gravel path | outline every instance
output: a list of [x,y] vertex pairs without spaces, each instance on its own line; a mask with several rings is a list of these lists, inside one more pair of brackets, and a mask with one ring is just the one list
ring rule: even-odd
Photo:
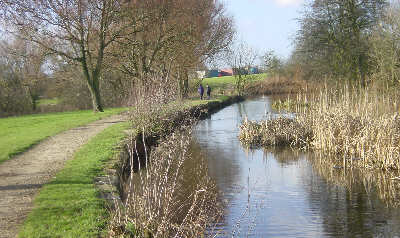
[[124,121],[125,117],[121,115],[115,115],[78,128],[72,129],[49,138],[40,143],[24,153],[15,157],[12,159],[0,164],[0,237],[16,237],[19,227],[32,209],[34,196],[43,185],[50,181],[57,171],[63,168],[66,160],[71,159],[75,151],[84,144],[92,137],[111,125],[117,123]]

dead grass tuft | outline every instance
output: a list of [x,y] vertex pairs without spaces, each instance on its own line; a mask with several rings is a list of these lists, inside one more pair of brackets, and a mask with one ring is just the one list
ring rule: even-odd
[[267,120],[260,122],[249,121],[246,119],[240,127],[240,131],[239,138],[242,143],[248,146],[285,146],[287,145],[295,147],[299,147],[303,148],[307,146],[312,137],[312,132],[302,125],[296,120],[283,117],[279,117],[279,118],[271,120]]

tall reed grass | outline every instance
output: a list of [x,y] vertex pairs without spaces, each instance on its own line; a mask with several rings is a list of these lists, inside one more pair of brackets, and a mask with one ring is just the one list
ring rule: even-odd
[[399,169],[400,149],[400,118],[398,112],[398,104],[395,96],[375,89],[361,89],[356,87],[344,86],[344,87],[330,89],[326,88],[317,95],[299,97],[303,102],[311,101],[313,106],[309,108],[298,108],[297,110],[299,123],[311,129],[313,133],[313,139],[310,144],[312,148],[333,154],[342,155],[344,165],[355,165],[368,168],[395,169]]
[[240,131],[239,138],[242,143],[251,147],[256,146],[285,146],[304,147],[308,146],[309,142],[312,137],[311,131],[302,125],[296,120],[283,117],[279,117],[272,120],[267,120],[260,122],[256,122],[245,119],[245,120],[240,127]]
[[[125,237],[203,237],[207,229],[212,229],[211,224],[215,224],[222,216],[223,212],[221,204],[218,199],[216,184],[208,175],[208,169],[205,161],[193,158],[188,151],[192,135],[187,131],[172,134],[169,138],[161,141],[157,148],[147,155],[147,164],[145,169],[140,170],[136,173],[131,172],[130,178],[125,185],[125,193],[127,194],[122,211],[115,212],[111,230],[112,236],[125,235]],[[139,151],[134,140],[129,147],[130,159]],[[116,228],[123,227],[121,231]]]
[[[268,142],[282,138],[281,134],[290,135],[285,137],[287,144],[296,145],[291,138],[303,138],[306,134],[312,137],[305,141],[307,146],[300,145],[304,148],[310,148],[335,155],[343,161],[343,166],[356,166],[370,168],[378,168],[386,170],[400,168],[400,117],[398,111],[398,100],[394,93],[383,90],[358,88],[346,85],[341,87],[325,88],[318,93],[312,94],[298,94],[296,105],[310,105],[306,107],[300,106],[295,107],[296,117],[292,121],[279,119],[260,122],[256,127],[252,121],[242,124],[240,137],[243,142],[260,142],[259,137],[266,137],[259,145],[275,145]],[[279,126],[272,127],[268,125],[278,124]],[[300,130],[293,130],[293,128],[304,128]],[[254,140],[248,138],[254,134]],[[256,135],[255,131],[262,135]]]

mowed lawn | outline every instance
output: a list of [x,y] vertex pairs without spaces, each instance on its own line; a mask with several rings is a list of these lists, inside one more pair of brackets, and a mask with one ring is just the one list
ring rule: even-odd
[[66,130],[81,126],[89,123],[121,112],[127,110],[127,108],[115,108],[111,109],[106,109],[105,112],[99,113],[95,113],[91,110],[68,112],[43,114],[39,114],[5,118],[0,119],[0,163],[10,158],[15,155],[24,151],[46,138]]

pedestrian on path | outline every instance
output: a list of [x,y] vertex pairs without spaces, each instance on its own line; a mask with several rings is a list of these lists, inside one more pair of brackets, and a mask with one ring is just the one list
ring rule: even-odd
[[211,92],[211,87],[207,84],[206,88],[207,98],[209,100],[210,100]]
[[202,85],[203,84],[200,84],[198,90],[198,91],[200,95],[200,100],[202,100],[203,99],[204,89]]

